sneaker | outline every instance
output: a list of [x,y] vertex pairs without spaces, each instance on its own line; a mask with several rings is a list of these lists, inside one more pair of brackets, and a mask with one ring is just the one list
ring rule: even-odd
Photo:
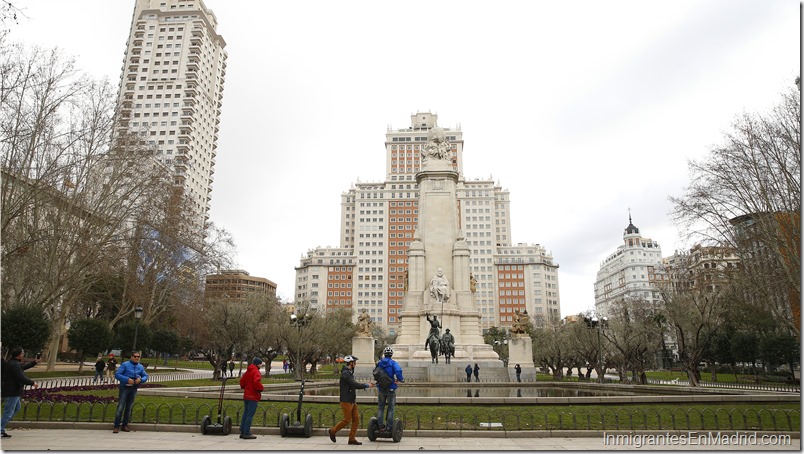
[[129,430],[128,426],[122,426],[121,430],[124,432],[130,432],[130,428]]
[[355,440],[349,440],[348,443],[350,445],[362,445],[362,442]]
[[257,437],[251,434],[246,434],[244,435],[240,435],[240,438],[243,439],[256,439]]
[[329,438],[330,438],[332,442],[336,442],[336,435],[332,428],[328,429]]
[[116,427],[113,429],[113,433],[119,433],[119,429],[120,428]]
[[11,438],[11,435],[7,434],[6,432],[2,432],[0,435],[1,438]]

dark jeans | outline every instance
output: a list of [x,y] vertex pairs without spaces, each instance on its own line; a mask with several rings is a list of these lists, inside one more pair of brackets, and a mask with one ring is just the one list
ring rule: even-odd
[[387,416],[385,419],[385,423],[389,428],[393,426],[396,396],[395,390],[390,390],[386,391],[378,390],[378,412],[377,419],[379,424],[383,426],[385,408],[387,404]]
[[121,386],[119,392],[119,399],[114,422],[114,427],[117,428],[121,426],[126,426],[129,424],[134,403],[137,391],[137,388],[133,386]]
[[258,401],[254,400],[244,400],[244,409],[242,419],[240,426],[240,435],[251,435],[250,428],[251,430],[252,421],[257,409]]

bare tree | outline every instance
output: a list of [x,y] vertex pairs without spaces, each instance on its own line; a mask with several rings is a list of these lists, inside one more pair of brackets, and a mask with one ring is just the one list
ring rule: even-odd
[[736,269],[714,268],[702,268],[696,265],[690,254],[678,254],[667,267],[669,278],[658,285],[662,300],[661,311],[677,344],[679,357],[683,370],[687,373],[692,386],[697,386],[700,379],[699,364],[713,347],[715,338],[719,330],[728,318],[729,312],[738,298],[734,290],[731,277]]
[[558,316],[551,314],[546,319],[538,318],[534,319],[534,328],[531,333],[533,341],[534,355],[536,362],[551,370],[554,378],[559,379],[563,377],[563,368],[571,364],[573,359],[573,351],[570,340],[570,330],[562,322]]
[[58,52],[20,46],[2,46],[2,94],[0,98],[0,146],[2,150],[2,217],[0,224],[2,239],[2,305],[39,305],[50,315],[54,328],[48,355],[49,369],[53,368],[58,339],[76,301],[93,281],[86,276],[95,275],[98,267],[115,247],[130,236],[130,220],[164,178],[153,166],[147,153],[136,153],[126,160],[106,160],[113,151],[110,142],[115,91],[108,82],[97,82],[77,72],[71,60],[65,58]]
[[621,381],[625,381],[628,370],[632,372],[632,381],[641,384],[646,384],[645,370],[649,368],[653,359],[653,355],[660,340],[655,324],[655,312],[653,306],[642,298],[627,298],[613,303],[610,309],[608,329],[601,331],[602,336],[609,341],[609,344],[619,360],[617,366]]
[[[782,94],[780,103],[767,114],[743,114],[735,121],[731,131],[726,133],[722,144],[713,148],[707,158],[689,163],[691,182],[681,197],[671,197],[674,219],[695,240],[707,245],[723,245],[735,247],[743,263],[743,279],[753,287],[758,301],[779,303],[776,313],[780,320],[800,334],[801,266],[800,248],[801,240],[801,150],[800,129],[801,123],[800,90],[798,86]],[[762,251],[758,255],[757,244]]]

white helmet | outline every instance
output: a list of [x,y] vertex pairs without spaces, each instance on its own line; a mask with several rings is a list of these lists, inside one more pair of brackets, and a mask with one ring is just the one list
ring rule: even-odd
[[389,346],[383,350],[383,355],[387,357],[391,357],[393,354],[394,353],[392,348]]
[[359,359],[355,356],[349,355],[346,355],[344,358],[344,362],[347,363],[349,363],[357,361]]

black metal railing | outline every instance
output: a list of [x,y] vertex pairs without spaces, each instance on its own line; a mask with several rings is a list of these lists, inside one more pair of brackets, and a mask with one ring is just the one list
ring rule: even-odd
[[[718,382],[699,381],[699,387],[712,388],[738,389],[764,391],[800,393],[800,386],[795,384],[787,384],[781,383],[777,384],[759,383]],[[671,385],[676,385],[689,387],[691,383],[687,380],[669,380],[647,379],[648,384]]]
[[[47,389],[77,386],[101,386],[110,384],[103,381],[95,381],[93,377],[70,377],[66,378],[49,378],[35,379],[40,389]],[[148,383],[156,383],[182,380],[205,379],[213,379],[213,372],[205,373],[150,374],[148,378]],[[112,384],[118,384],[114,380]],[[31,387],[26,387],[26,389],[31,389]]]
[[[609,408],[580,410],[571,408],[555,408],[519,410],[479,408],[475,410],[440,408],[424,410],[411,410],[397,407],[396,417],[402,419],[406,430],[500,430],[504,431],[543,430],[753,430],[800,431],[800,409],[769,409],[712,407],[703,409],[672,406],[656,408],[630,408],[613,406]],[[26,401],[13,421],[23,426],[25,421],[48,422],[81,422],[112,423],[117,406],[116,402],[42,402]],[[175,404],[134,403],[131,424],[162,424],[199,425],[204,415],[217,415],[218,406],[205,404]],[[282,414],[296,415],[296,404],[261,404],[253,421],[253,427],[278,427]],[[332,427],[342,418],[340,407],[333,404],[331,408],[303,411],[304,415],[313,414],[315,427]],[[242,406],[224,404],[223,415],[231,417],[236,426],[240,420]],[[363,406],[359,425],[364,428],[371,417],[376,415],[376,406]]]

